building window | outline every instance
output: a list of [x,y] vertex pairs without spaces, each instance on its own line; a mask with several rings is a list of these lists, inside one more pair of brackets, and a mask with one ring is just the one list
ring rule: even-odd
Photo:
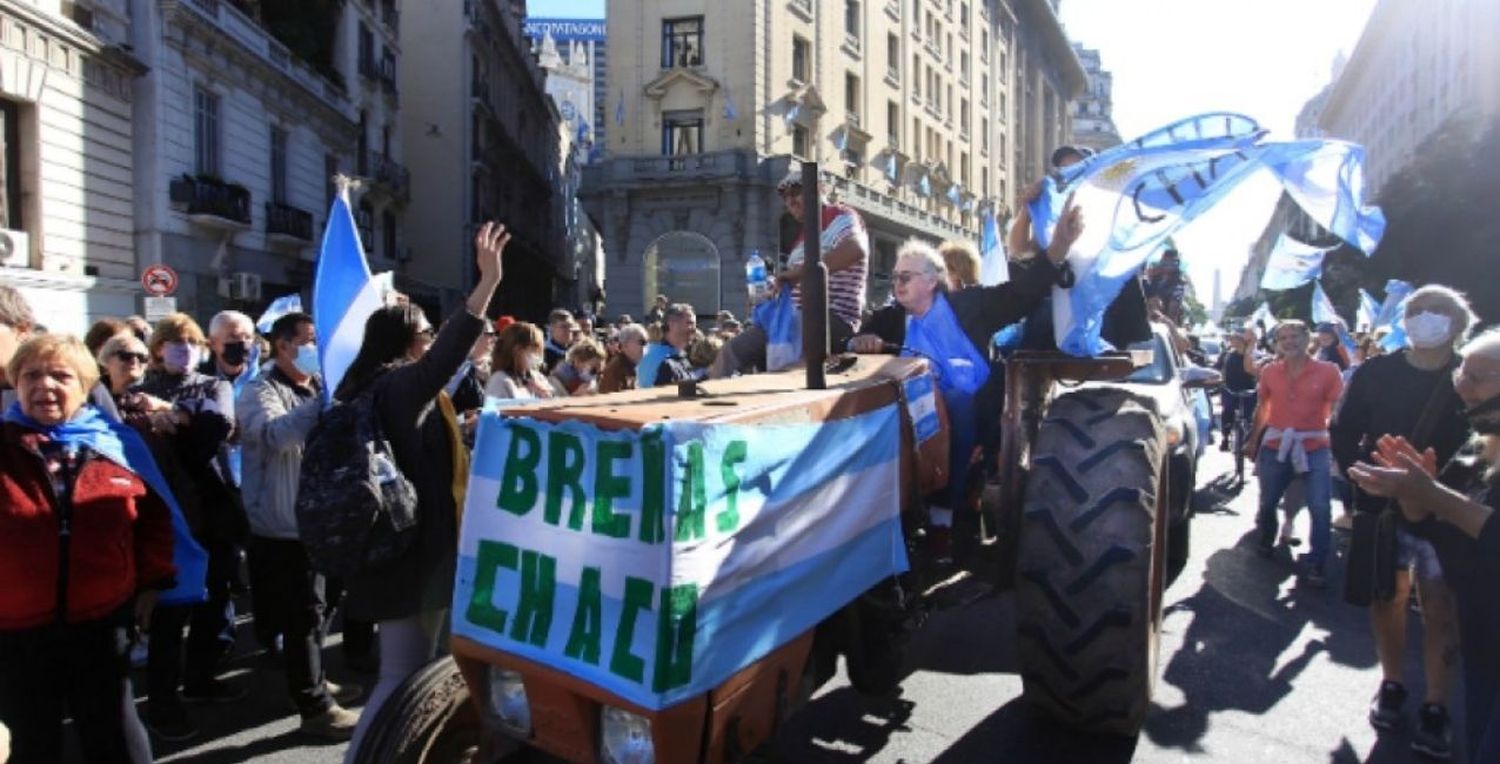
[[702,62],[703,26],[703,16],[665,19],[662,24],[662,68],[701,66]]
[[804,83],[809,80],[810,60],[810,44],[806,39],[799,36],[794,36],[792,50],[792,78],[799,83]]
[[846,0],[844,19],[846,38],[851,39],[857,43],[860,38],[860,23],[862,19],[861,6],[859,0]]
[[793,145],[792,152],[794,156],[805,159],[810,158],[810,135],[808,129],[802,125],[795,125],[793,129]]
[[845,80],[845,110],[856,124],[861,113],[860,104],[861,87],[859,77],[851,73],[846,73]]
[[989,59],[988,49],[989,45],[988,30],[981,30],[979,53],[980,62],[987,63]]
[[393,260],[398,259],[397,246],[397,222],[396,217],[390,210],[382,212],[382,238],[385,257]]
[[966,98],[960,100],[960,119],[959,130],[961,134],[968,134],[970,122],[970,109],[968,99]]
[[[3,148],[4,174],[4,203],[0,207],[0,215],[5,216],[0,221],[0,228],[22,231],[25,227],[23,221],[21,170],[22,166],[21,149],[22,142],[19,129],[21,107],[17,103],[7,100],[0,100],[0,144]],[[23,255],[23,262],[29,261],[29,257]]]
[[887,45],[887,58],[888,66],[887,75],[893,82],[899,82],[900,78],[900,66],[901,60],[900,37],[896,34],[889,34]]
[[981,152],[988,154],[990,142],[989,129],[989,121],[987,117],[981,117]]
[[702,153],[703,147],[704,119],[701,109],[692,111],[668,112],[663,115],[662,142],[662,155],[672,156]]
[[970,8],[968,2],[962,2],[959,7],[960,11],[959,18],[960,29],[967,33],[970,19]]
[[900,108],[897,102],[892,101],[888,102],[887,113],[888,137],[889,147],[893,149],[899,148],[900,144],[900,135],[901,123]]
[[218,175],[220,166],[219,129],[219,96],[201,87],[197,87],[194,94],[195,100],[195,117],[194,128],[196,172],[201,175]]
[[360,24],[358,34],[358,58],[357,65],[359,73],[363,76],[373,79],[378,77],[378,68],[376,63],[374,37],[369,27]]
[[987,197],[989,196],[989,169],[987,165],[981,165],[981,182],[980,195]]
[[968,52],[963,52],[960,57],[960,77],[962,81],[967,82],[969,81],[970,71],[970,58]]
[[270,133],[271,201],[285,205],[287,197],[287,160],[288,136],[286,131],[273,126]]
[[970,175],[970,162],[968,153],[963,153],[960,157],[960,183],[967,188],[971,184],[969,183]]

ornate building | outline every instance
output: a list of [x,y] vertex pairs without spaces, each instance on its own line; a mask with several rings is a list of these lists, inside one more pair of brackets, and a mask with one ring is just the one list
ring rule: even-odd
[[1088,76],[1088,84],[1083,94],[1074,101],[1071,143],[1099,151],[1119,144],[1122,140],[1112,118],[1112,74],[1102,68],[1099,51],[1086,48],[1076,42],[1073,46]]
[[638,314],[658,291],[694,304],[701,313],[745,309],[743,260],[754,249],[769,255],[787,249],[791,233],[773,186],[797,158],[818,160],[832,192],[864,215],[872,237],[872,297],[883,298],[895,250],[906,237],[978,239],[981,214],[992,207],[1003,210],[1019,185],[1041,174],[1047,153],[1068,135],[1068,101],[1085,87],[1085,75],[1049,3],[1042,0],[754,0],[735,3],[613,1],[609,4],[608,139],[603,159],[585,168],[582,198],[605,237],[610,312]]

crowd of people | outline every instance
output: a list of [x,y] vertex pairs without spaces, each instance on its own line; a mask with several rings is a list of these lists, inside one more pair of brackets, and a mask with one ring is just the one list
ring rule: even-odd
[[[249,598],[257,642],[277,659],[303,732],[333,740],[361,739],[399,683],[440,654],[456,566],[458,532],[477,415],[485,403],[605,394],[764,371],[769,339],[764,327],[720,311],[705,328],[693,307],[660,295],[640,323],[626,314],[606,326],[587,313],[553,310],[543,325],[488,314],[508,237],[503,226],[487,223],[474,239],[478,282],[460,309],[435,326],[421,307],[398,296],[369,316],[357,355],[332,390],[324,383],[313,316],[295,311],[276,317],[262,333],[245,314],[225,310],[202,328],[190,315],[173,314],[150,326],[137,317],[98,320],[82,340],[42,331],[19,292],[0,284],[0,383],[5,405],[0,472],[0,713],[18,762],[59,760],[64,718],[71,718],[88,761],[149,761],[151,740],[184,741],[197,734],[190,703],[237,703],[247,691],[219,675],[235,641],[236,602]],[[1500,639],[1500,613],[1483,591],[1500,557],[1500,526],[1488,520],[1500,503],[1500,332],[1469,339],[1478,320],[1459,292],[1433,284],[1411,294],[1403,320],[1410,347],[1381,355],[1378,337],[1358,337],[1350,354],[1337,328],[1282,321],[1263,350],[1253,330],[1233,337],[1224,358],[1226,436],[1238,414],[1254,422],[1246,447],[1260,484],[1254,548],[1269,559],[1293,537],[1277,512],[1290,485],[1298,484],[1312,529],[1300,579],[1312,589],[1326,586],[1339,524],[1353,531],[1345,595],[1368,607],[1383,678],[1369,710],[1370,723],[1385,730],[1401,723],[1408,694],[1402,683],[1408,601],[1414,591],[1422,606],[1426,694],[1416,711],[1415,748],[1440,758],[1451,751],[1450,697],[1456,650],[1463,655],[1468,754],[1473,761],[1500,760],[1500,663],[1487,647]],[[1030,239],[1030,225],[1018,224],[1009,239],[1011,279],[995,287],[979,284],[980,259],[968,243],[908,241],[896,254],[890,304],[871,310],[864,304],[870,264],[869,238],[856,210],[824,198],[819,226],[829,285],[829,327],[834,351],[918,355],[931,361],[952,423],[949,475],[964,476],[996,433],[1005,375],[994,372],[997,338],[1007,326],[1041,315],[1051,289],[1071,281],[1065,256],[1086,225],[1078,208],[1067,206],[1047,248]],[[299,530],[297,507],[305,449],[328,404],[369,401],[396,467],[416,491],[416,537],[390,564],[337,577],[325,574]],[[1121,297],[1135,319],[1178,323],[1183,280],[1173,252]],[[206,560],[201,602],[157,602],[176,582],[174,520],[179,516]],[[345,663],[376,676],[371,689],[328,680],[322,652],[336,615],[342,620]],[[928,498],[932,538],[940,540],[973,500],[967,480],[953,479],[945,493]],[[130,679],[132,648],[144,643],[148,704],[138,715]],[[800,304],[801,243],[799,238],[775,284]],[[792,218],[804,219],[800,174],[777,187]],[[1332,519],[1332,499],[1341,498],[1350,516]]]

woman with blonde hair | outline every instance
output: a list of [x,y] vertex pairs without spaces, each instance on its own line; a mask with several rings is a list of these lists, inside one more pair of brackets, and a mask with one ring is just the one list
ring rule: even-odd
[[942,258],[946,269],[949,289],[955,291],[964,288],[978,285],[980,280],[981,259],[977,251],[971,243],[960,240],[947,240],[938,247],[938,253]]
[[566,352],[563,362],[559,363],[549,378],[550,383],[559,396],[574,396],[594,394],[597,390],[597,380],[605,361],[605,352],[602,346],[593,339],[586,337],[574,343]]
[[553,391],[545,376],[541,374],[545,349],[545,341],[541,329],[535,324],[522,321],[507,326],[500,333],[492,355],[491,374],[485,389],[485,397],[509,400],[548,398],[553,397]]

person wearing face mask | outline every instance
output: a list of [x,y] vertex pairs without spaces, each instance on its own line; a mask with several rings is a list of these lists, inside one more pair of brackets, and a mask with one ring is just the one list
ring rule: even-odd
[[273,347],[272,368],[249,384],[237,400],[236,411],[244,452],[244,497],[251,533],[248,546],[253,590],[256,595],[256,619],[266,619],[269,628],[283,636],[287,690],[302,719],[301,731],[328,739],[345,740],[351,736],[359,715],[342,707],[363,692],[358,686],[336,684],[325,680],[321,656],[329,605],[327,580],[312,569],[307,551],[301,543],[294,508],[305,440],[318,420],[322,405],[322,388],[313,320],[307,313],[293,312],[276,319],[268,332]]
[[1491,330],[1469,342],[1462,350],[1462,362],[1452,375],[1453,385],[1476,437],[1459,455],[1443,466],[1434,448],[1419,450],[1404,438],[1389,435],[1378,440],[1373,460],[1352,465],[1347,473],[1367,494],[1395,499],[1404,518],[1412,523],[1416,532],[1432,542],[1453,592],[1460,636],[1464,691],[1465,745],[1468,762],[1500,762],[1500,651],[1500,610],[1494,595],[1494,583],[1500,579],[1500,523],[1494,519],[1500,507],[1500,331]]
[[541,372],[543,368],[544,339],[540,328],[528,322],[513,322],[500,332],[491,357],[491,373],[485,389],[485,397],[503,400],[522,400],[553,397],[553,390]]
[[604,362],[604,350],[596,341],[586,338],[580,340],[568,349],[564,362],[557,365],[549,380],[558,396],[573,396],[594,394],[597,390],[596,379]]
[[252,349],[255,339],[254,326],[249,316],[239,311],[227,310],[216,314],[210,321],[208,341],[212,355],[201,364],[198,370],[202,373],[235,382],[247,371],[247,365],[253,356]]
[[[1429,284],[1413,292],[1405,305],[1404,327],[1412,347],[1366,360],[1353,375],[1330,427],[1334,456],[1341,470],[1370,459],[1381,436],[1401,436],[1421,449],[1432,448],[1440,463],[1446,462],[1469,437],[1462,404],[1453,389],[1452,372],[1459,362],[1454,348],[1465,338],[1476,319],[1463,295],[1447,287]],[[1407,523],[1397,523],[1394,550],[1370,547],[1370,554],[1394,556],[1395,583],[1389,600],[1374,599],[1369,609],[1383,680],[1370,708],[1369,720],[1378,729],[1391,729],[1400,723],[1407,692],[1402,682],[1406,646],[1408,601],[1413,581],[1422,604],[1424,635],[1423,656],[1427,688],[1412,743],[1417,750],[1442,758],[1451,747],[1451,722],[1447,711],[1452,670],[1449,655],[1456,635],[1452,596],[1443,579],[1443,569],[1431,545],[1413,534]],[[1387,500],[1364,491],[1355,493],[1355,513],[1378,513],[1390,507]],[[1356,543],[1367,537],[1356,532]]]
[[[198,734],[182,703],[228,703],[245,698],[246,690],[216,677],[218,664],[234,645],[234,610],[232,595],[239,578],[241,551],[248,529],[239,490],[228,470],[226,452],[235,428],[232,384],[196,371],[208,342],[198,324],[186,314],[176,312],[158,321],[147,347],[153,361],[138,391],[171,405],[170,413],[157,423],[173,436],[171,441],[186,475],[197,491],[201,516],[193,534],[208,554],[207,601],[198,605],[161,608],[151,623],[147,662],[150,702],[146,720],[148,728],[162,740],[181,741]],[[183,628],[188,630],[184,655]]]
[[619,330],[617,341],[619,346],[618,350],[606,365],[599,379],[598,390],[601,394],[611,393],[636,388],[636,367],[643,357],[648,343],[647,331],[643,326],[628,321]]

